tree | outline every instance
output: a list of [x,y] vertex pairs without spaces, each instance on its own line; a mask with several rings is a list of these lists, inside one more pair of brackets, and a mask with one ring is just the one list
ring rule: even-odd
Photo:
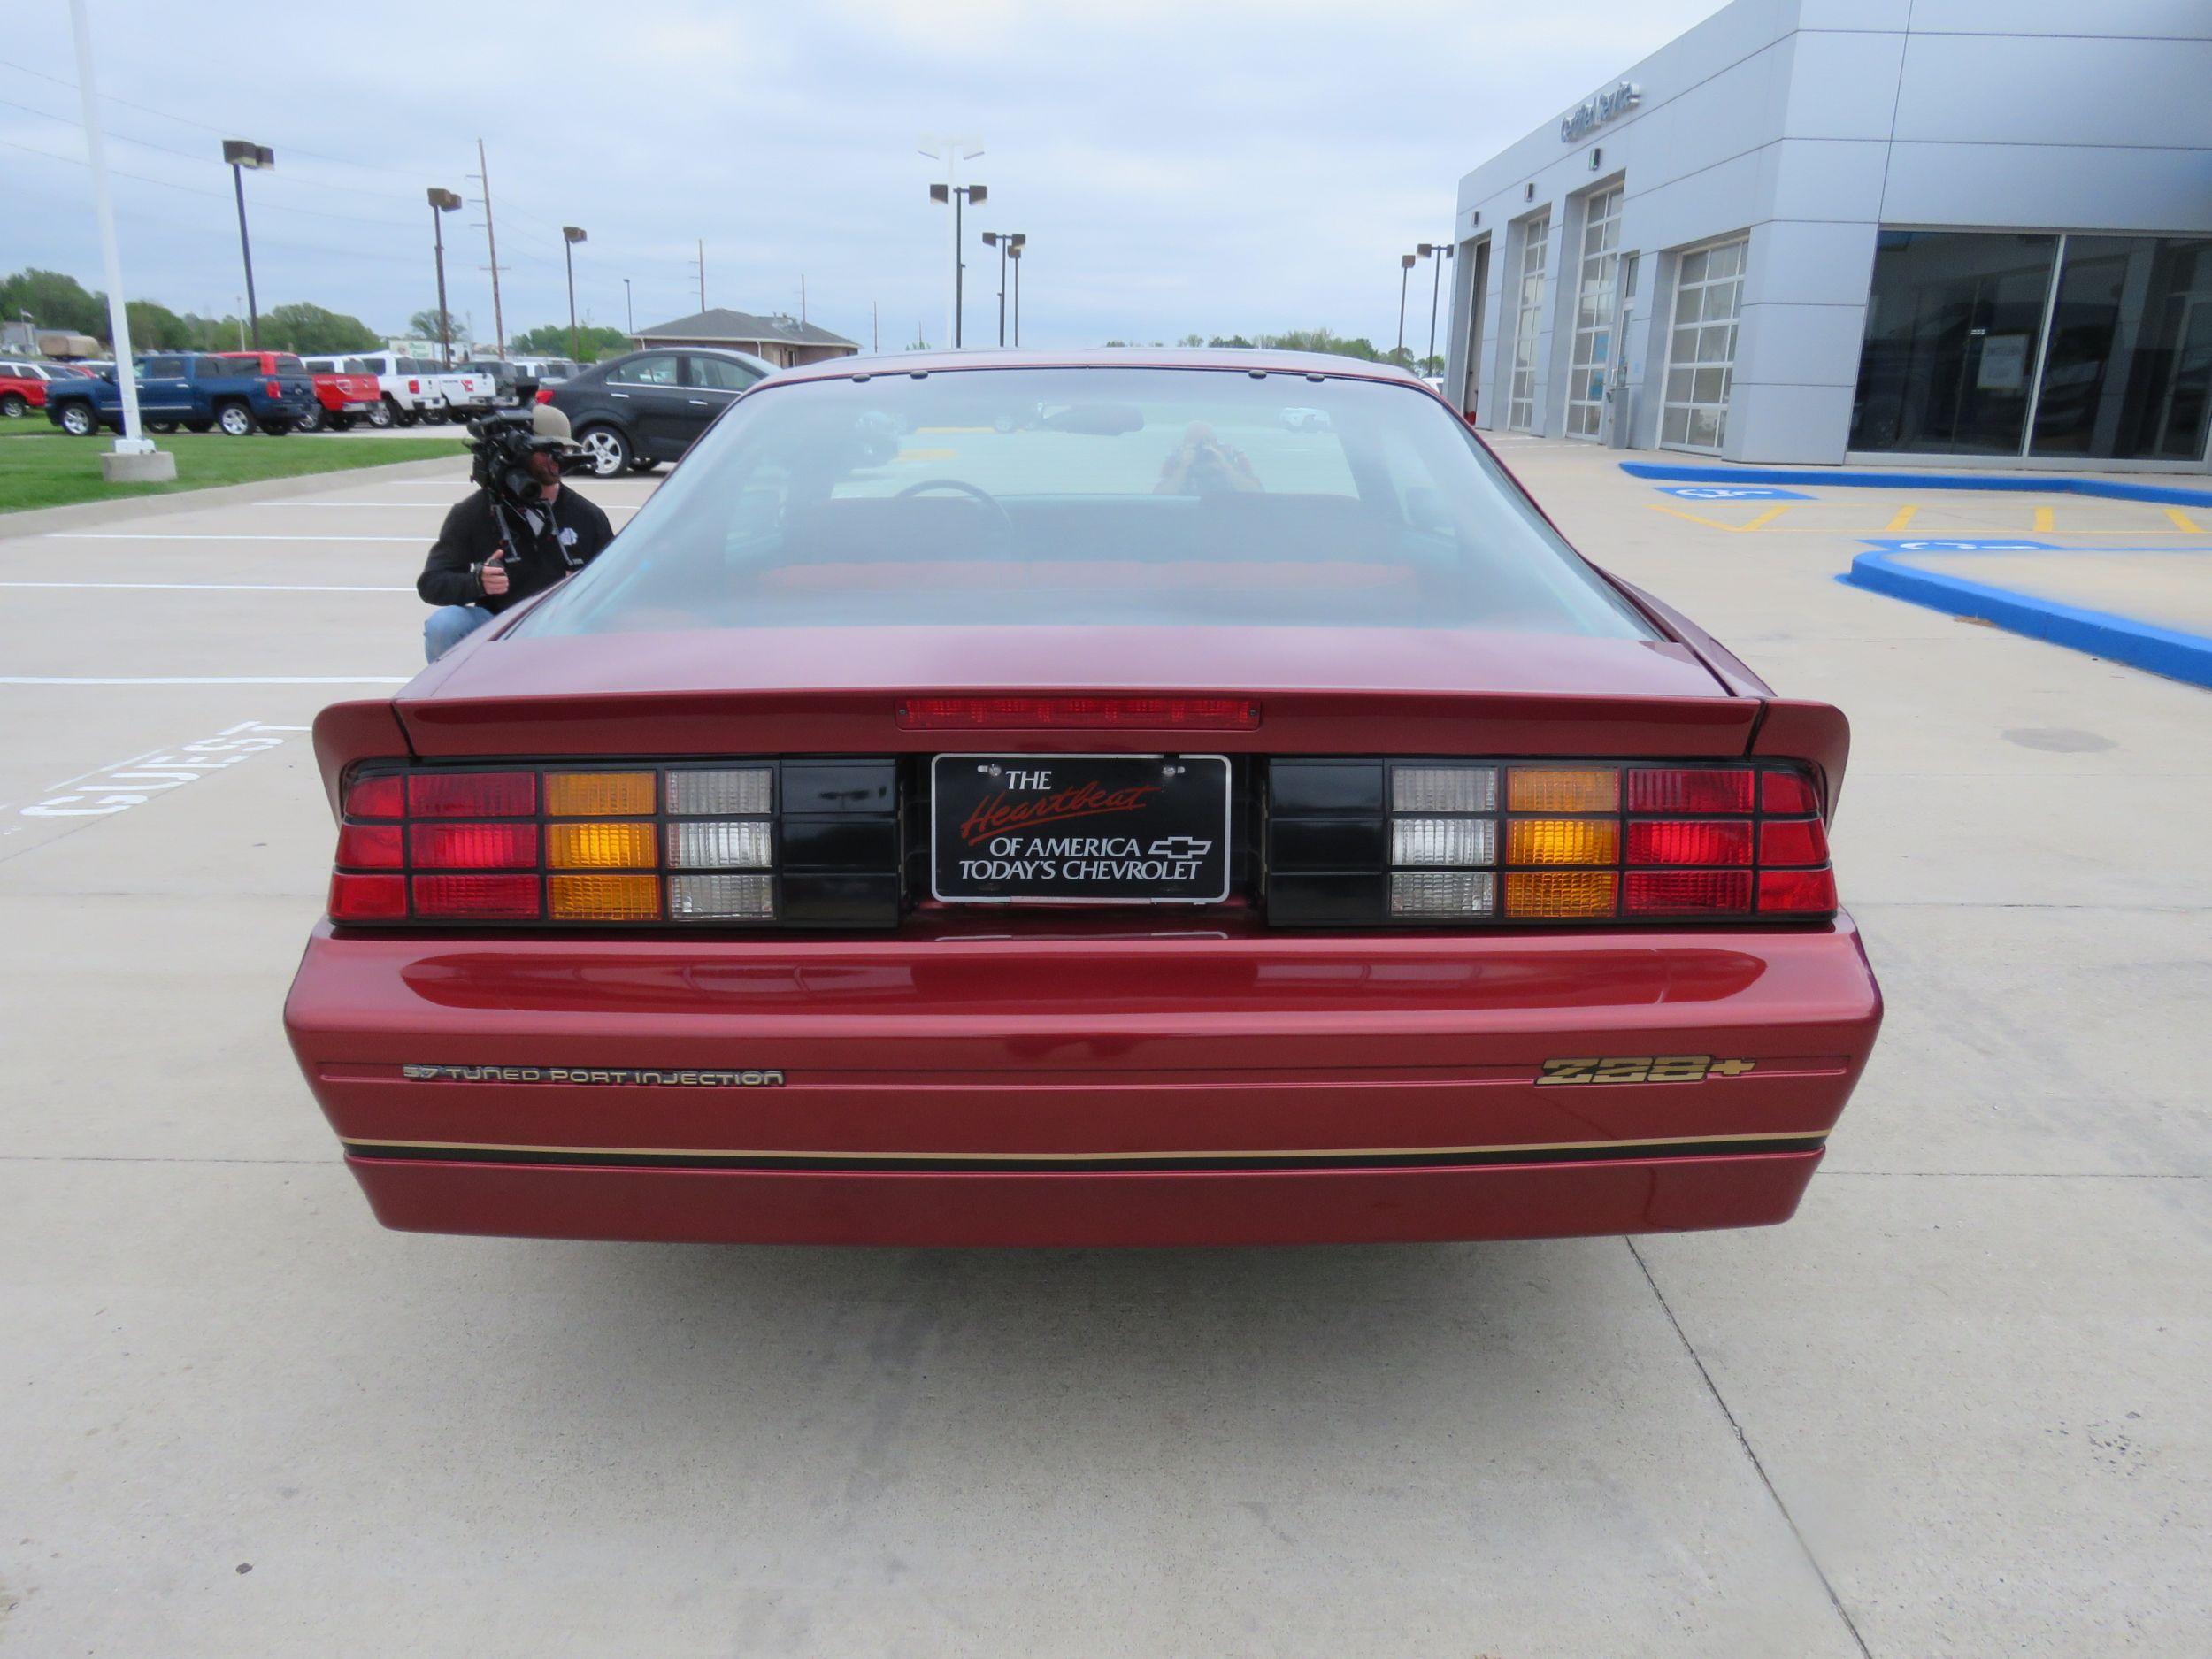
[[1180,346],[1189,348],[1201,347],[1208,344],[1205,337],[1199,334],[1192,333],[1179,338],[1177,343]]
[[125,306],[134,349],[190,349],[196,344],[192,329],[185,319],[157,303],[145,300],[129,300]]
[[265,348],[300,353],[322,354],[373,349],[380,340],[359,319],[302,301],[275,307],[261,316],[261,339]]
[[[534,357],[567,357],[571,355],[571,332],[566,323],[549,323],[509,337],[509,349],[514,355]],[[630,337],[611,327],[581,323],[575,333],[580,361],[595,362],[631,349]]]
[[441,314],[435,306],[413,313],[408,320],[407,332],[411,337],[436,342],[448,335],[457,342],[466,342],[468,333],[461,319],[449,310],[444,312],[444,334],[442,334]]
[[105,340],[109,331],[104,296],[86,289],[73,276],[33,266],[0,280],[0,313],[12,321],[27,311],[40,329],[89,334]]
[[1253,342],[1240,334],[1226,337],[1214,336],[1206,342],[1209,346],[1218,348],[1252,349]]

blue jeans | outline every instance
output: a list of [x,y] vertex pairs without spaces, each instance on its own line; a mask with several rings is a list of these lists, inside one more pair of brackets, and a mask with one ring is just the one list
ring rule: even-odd
[[424,637],[426,662],[434,663],[468,635],[494,619],[493,613],[478,604],[441,606],[432,611],[424,623]]

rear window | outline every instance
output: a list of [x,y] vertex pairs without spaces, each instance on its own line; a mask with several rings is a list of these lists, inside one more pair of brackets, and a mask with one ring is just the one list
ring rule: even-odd
[[1442,404],[1411,387],[1298,373],[1103,367],[877,373],[772,387],[734,403],[608,550],[521,625],[532,634],[789,626],[1133,624],[1467,628],[1648,638],[1649,628],[1548,526]]
[[303,361],[296,356],[280,353],[273,356],[274,372],[296,374],[306,373]]

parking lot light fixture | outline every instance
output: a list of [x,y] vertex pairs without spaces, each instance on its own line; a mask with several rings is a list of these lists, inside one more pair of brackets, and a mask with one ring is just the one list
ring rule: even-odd
[[1000,254],[1001,265],[998,293],[999,312],[998,343],[1003,349],[1007,344],[1008,260],[1018,256],[1020,249],[1025,242],[1025,234],[1019,233],[1003,233],[985,231],[981,238],[986,246],[996,247]]
[[1401,304],[1396,348],[1394,352],[1394,360],[1402,359],[1404,352],[1403,333],[1407,299],[1407,288],[1409,273],[1417,262],[1415,255],[1408,253],[1401,257],[1402,279],[1401,288]]
[[1025,246],[1025,237],[1021,237],[1008,250],[1008,256],[1012,263],[1012,343],[1018,349],[1020,343],[1020,263]]
[[964,260],[962,219],[964,204],[981,204],[988,196],[984,186],[961,186],[958,179],[959,163],[984,155],[983,148],[971,140],[926,136],[920,142],[919,153],[945,163],[945,181],[929,185],[930,200],[952,207],[952,278],[949,296],[947,334],[955,349],[962,345]]
[[1454,245],[1423,242],[1417,245],[1419,257],[1433,260],[1432,311],[1428,349],[1422,367],[1434,359],[1438,316],[1438,301],[1440,291],[1440,273],[1443,262],[1455,257],[1455,250]]
[[258,352],[261,343],[258,329],[257,307],[251,263],[250,238],[242,188],[242,173],[246,170],[272,170],[274,165],[273,150],[247,141],[227,139],[222,143],[223,160],[232,166],[242,246],[250,335],[253,349]]
[[464,204],[459,194],[434,186],[426,190],[426,198],[433,215],[440,337],[444,366],[449,369],[452,366],[449,319],[443,259],[442,234],[442,215],[457,211]]
[[575,306],[572,254],[574,245],[587,241],[587,234],[583,229],[573,226],[564,226],[562,229],[569,302],[572,361],[580,359],[580,356]]

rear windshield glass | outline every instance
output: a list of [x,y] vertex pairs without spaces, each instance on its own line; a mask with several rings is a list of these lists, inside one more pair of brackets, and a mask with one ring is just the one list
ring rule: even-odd
[[1645,638],[1651,631],[1542,521],[1443,405],[1413,388],[1297,373],[1117,367],[887,373],[769,387],[734,403],[607,551],[521,625],[534,634],[786,626],[1138,624],[1483,628]]

